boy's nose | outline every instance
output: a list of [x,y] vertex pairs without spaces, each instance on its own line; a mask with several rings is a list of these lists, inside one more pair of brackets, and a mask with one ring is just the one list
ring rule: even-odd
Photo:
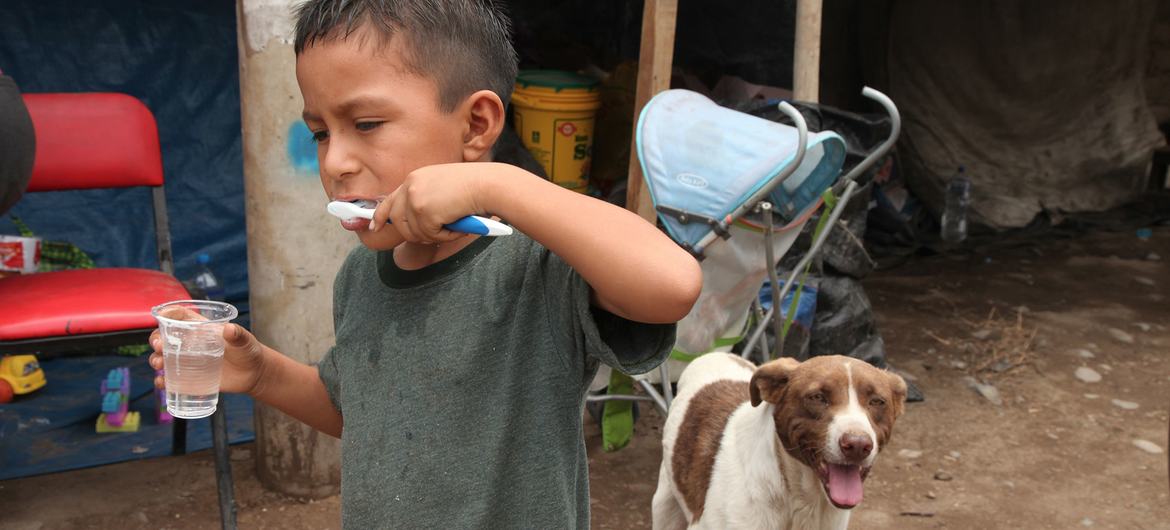
[[350,175],[355,174],[361,169],[358,161],[342,142],[331,139],[328,145],[324,146],[318,153],[320,168],[323,175],[331,179],[338,180],[343,179]]

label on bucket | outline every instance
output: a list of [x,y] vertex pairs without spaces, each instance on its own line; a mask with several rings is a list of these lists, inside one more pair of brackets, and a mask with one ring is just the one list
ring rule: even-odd
[[563,187],[585,193],[589,175],[594,123],[593,112],[549,112],[526,109],[515,113],[514,124],[525,146],[545,170],[551,181]]

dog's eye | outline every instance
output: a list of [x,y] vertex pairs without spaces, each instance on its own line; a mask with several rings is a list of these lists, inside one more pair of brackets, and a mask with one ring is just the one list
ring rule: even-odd
[[808,396],[807,399],[810,401],[821,404],[828,404],[828,401],[826,397],[823,393],[816,393]]
[[875,407],[881,407],[885,405],[886,401],[879,397],[874,397],[869,400],[869,405]]

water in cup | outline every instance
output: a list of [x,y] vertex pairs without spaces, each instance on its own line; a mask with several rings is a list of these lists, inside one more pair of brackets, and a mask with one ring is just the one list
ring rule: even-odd
[[219,390],[224,349],[223,329],[226,323],[238,315],[236,308],[223,302],[200,300],[181,300],[156,306],[152,311],[159,323],[160,336],[163,345],[164,371],[168,413],[177,418],[194,419],[209,416],[216,410]]
[[[209,416],[216,410],[220,383],[224,346],[222,338],[222,324],[186,329],[175,329],[163,338],[164,365],[166,384],[167,407],[172,416],[191,419]],[[172,324],[172,328],[178,328],[178,324]]]

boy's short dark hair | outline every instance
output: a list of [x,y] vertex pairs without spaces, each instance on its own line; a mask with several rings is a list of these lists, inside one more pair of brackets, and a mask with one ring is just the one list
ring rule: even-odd
[[511,22],[497,0],[309,0],[297,7],[294,49],[297,55],[317,41],[347,37],[365,23],[386,43],[397,34],[405,35],[405,62],[412,72],[435,80],[438,85],[441,111],[450,112],[466,97],[479,90],[493,90],[507,106],[517,74],[517,57],[511,41]]

